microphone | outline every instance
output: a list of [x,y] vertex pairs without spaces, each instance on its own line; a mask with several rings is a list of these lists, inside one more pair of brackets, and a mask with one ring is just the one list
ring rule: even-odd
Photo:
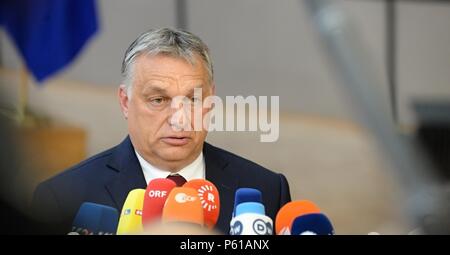
[[298,201],[293,201],[286,204],[280,209],[276,216],[275,223],[275,231],[277,235],[291,235],[291,227],[294,220],[296,218],[299,216],[312,213],[320,213],[319,207],[312,202],[307,200],[296,200]]
[[292,231],[292,235],[334,235],[334,230],[332,225],[330,221],[324,214],[318,213],[311,213],[313,214],[308,214],[297,217],[293,222],[291,227]]
[[235,200],[233,209],[233,213],[232,217],[236,216],[235,215],[235,212],[237,205],[247,202],[255,202],[262,203],[262,194],[259,190],[251,188],[238,188],[235,194]]
[[117,229],[117,235],[132,234],[144,231],[143,230],[142,221],[142,212],[145,190],[143,189],[135,189],[130,191],[123,206]]
[[209,181],[202,179],[194,179],[184,184],[183,187],[195,189],[200,200],[201,205],[203,210],[204,224],[211,230],[216,224],[219,216],[220,210],[220,199],[218,190],[214,184]]
[[116,232],[118,220],[118,212],[115,208],[107,206],[89,202],[84,202],[80,207],[74,220],[72,226],[72,231],[68,234],[75,235],[79,234],[84,235],[112,235]]
[[264,206],[260,203],[254,202],[245,202],[237,205],[235,212],[235,217],[231,220],[230,225],[230,235],[273,235],[273,223],[271,218],[265,215],[265,210]]
[[176,187],[176,183],[170,179],[164,178],[158,178],[150,181],[145,191],[142,213],[142,222],[144,226],[149,224],[156,220],[159,220],[161,217],[164,205],[171,190]]
[[204,219],[202,206],[196,190],[192,188],[182,187],[175,187],[170,193],[166,201],[165,205],[163,209],[162,218],[163,223],[177,222],[188,223],[192,223],[198,225],[203,226],[204,222]]
[[255,202],[245,202],[247,203],[242,203],[237,206],[236,209],[236,216],[247,213],[254,213],[258,214],[265,215],[265,208],[263,204]]

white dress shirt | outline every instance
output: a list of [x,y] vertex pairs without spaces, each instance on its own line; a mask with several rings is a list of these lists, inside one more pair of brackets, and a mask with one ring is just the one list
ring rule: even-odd
[[[202,151],[199,156],[191,163],[187,166],[178,171],[177,174],[181,175],[188,181],[195,179],[205,179],[205,164],[204,159]],[[148,162],[135,150],[136,155],[140,164],[147,184],[152,180],[158,178],[165,178],[173,173],[169,171],[159,169],[155,167]]]

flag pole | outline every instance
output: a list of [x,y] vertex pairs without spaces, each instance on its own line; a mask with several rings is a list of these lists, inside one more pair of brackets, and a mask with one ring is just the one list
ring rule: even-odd
[[27,111],[26,113],[28,101],[28,88],[29,74],[25,65],[22,66],[18,71],[19,81],[17,93],[17,105],[13,109],[9,109],[6,107],[0,107],[0,115],[1,115],[16,122],[19,126],[24,125],[27,115]]
[[21,69],[20,70],[20,81],[18,93],[18,101],[17,114],[16,118],[19,125],[23,125],[25,120],[26,115],[26,111],[28,100],[28,88],[29,74],[27,69],[25,65],[22,65]]

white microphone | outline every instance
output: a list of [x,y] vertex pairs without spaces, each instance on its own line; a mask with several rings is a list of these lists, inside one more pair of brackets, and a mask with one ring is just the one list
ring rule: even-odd
[[264,207],[261,203],[253,202],[240,203],[236,208],[236,216],[231,220],[230,225],[230,235],[273,235],[273,222],[271,218],[265,215],[265,211]]

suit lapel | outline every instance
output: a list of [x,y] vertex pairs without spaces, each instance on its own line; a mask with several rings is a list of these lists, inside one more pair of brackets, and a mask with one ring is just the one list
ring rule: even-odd
[[[108,167],[117,172],[117,176],[106,184],[106,188],[113,200],[120,211],[130,191],[139,188],[145,189],[147,185],[140,165],[129,137],[127,137],[123,142],[116,147],[107,165]],[[203,152],[205,158],[206,172],[206,179],[215,184],[219,191],[221,207],[219,217],[216,228],[226,234],[229,232],[229,223],[231,218],[234,202],[234,193],[238,186],[238,180],[235,176],[231,175],[230,171],[226,171],[228,161],[222,157],[217,148],[205,142]]]
[[118,175],[110,182],[106,184],[106,188],[110,194],[117,208],[121,209],[130,191],[137,188],[145,189],[147,185],[140,165],[129,137],[127,137],[122,143],[118,145],[116,149],[113,153],[110,160],[107,165],[109,167],[113,170],[117,171]]
[[219,218],[217,223],[215,227],[227,235],[229,231],[229,225],[231,218],[233,208],[234,204],[234,193],[238,186],[238,178],[231,175],[230,171],[225,171],[228,164],[228,161],[221,156],[217,149],[207,143],[204,144],[203,153],[205,158],[206,172],[206,179],[210,181],[215,184],[219,191],[220,199],[220,206],[221,206]]

